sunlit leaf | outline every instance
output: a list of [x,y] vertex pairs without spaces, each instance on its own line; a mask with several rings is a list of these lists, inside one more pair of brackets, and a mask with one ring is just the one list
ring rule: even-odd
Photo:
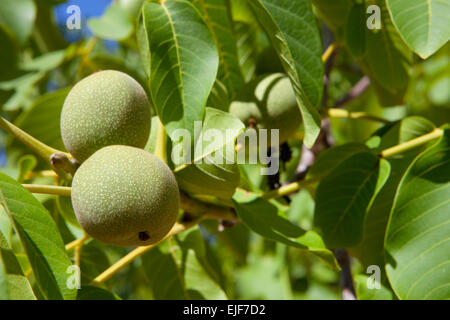
[[[145,50],[147,42],[150,53],[150,72],[149,87],[153,103],[159,117],[170,137],[174,138],[174,131],[186,128],[194,140],[194,122],[203,120],[206,102],[216,77],[218,66],[218,54],[211,33],[196,9],[187,1],[166,1],[161,4],[153,3],[147,3],[142,10],[143,26],[147,36],[146,42],[141,46],[141,50]],[[149,63],[144,61],[144,65]]]
[[311,148],[320,131],[320,117],[316,108],[321,102],[323,87],[323,64],[321,59],[322,49],[321,41],[310,3],[306,0],[277,0],[273,1],[263,0],[251,0],[250,2],[258,20],[264,28],[279,56],[286,72],[292,82],[302,116],[305,129],[304,143]]
[[40,289],[48,299],[74,299],[76,295],[76,291],[67,287],[67,282],[68,274],[66,273],[67,269],[71,264],[70,260],[65,250],[64,245],[55,223],[49,213],[35,197],[14,180],[0,172],[0,191],[1,203],[7,212],[18,235],[28,257]]
[[91,18],[88,22],[89,27],[90,27],[95,35],[101,38],[119,40],[124,40],[130,36],[134,28],[132,19],[117,3],[113,3],[100,18]]
[[386,3],[393,22],[402,37],[412,50],[425,59],[434,53],[450,39],[450,25],[447,18],[450,16],[450,2],[438,0],[416,0],[413,2],[406,0],[387,0]]
[[232,99],[243,84],[244,80],[241,72],[238,60],[236,43],[232,24],[230,8],[227,4],[229,0],[190,0],[198,9],[202,14],[204,19],[210,30],[218,50],[219,58],[219,68],[217,76],[220,81],[226,86],[230,99]]
[[450,203],[449,199],[450,187],[450,130],[445,130],[443,136],[438,142],[418,156],[406,172],[401,181],[396,194],[387,229],[385,243],[386,270],[391,284],[397,296],[402,299],[450,299],[450,255],[450,238]]

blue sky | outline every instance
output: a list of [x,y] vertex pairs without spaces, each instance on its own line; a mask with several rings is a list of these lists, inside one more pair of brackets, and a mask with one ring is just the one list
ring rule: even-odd
[[[80,40],[81,38],[89,36],[92,34],[87,25],[87,19],[91,17],[101,16],[105,10],[110,4],[113,0],[68,0],[68,1],[59,5],[54,7],[55,18],[56,22],[60,27],[60,29],[67,41],[71,42],[75,42]],[[69,16],[65,9],[72,5],[76,5],[80,7],[81,15],[81,20],[82,26],[81,30],[69,30],[65,27],[66,25],[66,20]]]

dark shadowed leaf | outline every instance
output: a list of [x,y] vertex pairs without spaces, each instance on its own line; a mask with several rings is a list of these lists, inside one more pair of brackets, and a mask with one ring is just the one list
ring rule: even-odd
[[352,8],[349,14],[346,27],[346,43],[352,54],[356,57],[360,57],[364,55],[366,50],[366,44],[365,40],[366,32],[366,8],[364,4],[355,4]]
[[6,26],[13,31],[19,43],[23,45],[31,34],[33,30],[36,14],[36,6],[32,0],[5,0],[0,2],[0,23]]
[[[60,150],[64,150],[64,144],[63,144],[60,132],[60,115],[65,98],[69,91],[68,87],[67,89],[62,89],[49,93],[43,95],[37,99],[35,101],[32,106],[15,121],[15,124],[23,130],[37,139],[52,147]],[[22,146],[19,141],[14,141],[14,146]]]
[[374,78],[378,85],[382,86],[385,90],[396,96],[403,96],[409,81],[411,58],[411,53],[409,49],[404,43],[393,26],[386,8],[384,2],[378,0],[377,3],[381,8],[382,29],[378,30],[370,30],[366,28],[366,53],[363,63],[363,67],[367,66],[369,75]]
[[394,296],[391,290],[390,290],[383,285],[379,283],[379,288],[375,287],[372,279],[365,275],[355,275],[354,280],[357,299],[362,300],[393,300]]
[[204,241],[198,229],[198,227],[185,232],[179,236],[177,240],[171,239],[163,243],[142,256],[143,267],[151,286],[155,299],[227,299],[226,294],[220,286],[217,281],[216,275],[209,264],[206,258],[206,250]]
[[332,252],[326,248],[322,239],[318,234],[313,231],[306,231],[302,229],[288,220],[279,204],[275,201],[266,200],[254,194],[238,190],[233,197],[233,201],[237,214],[250,229],[264,237],[271,240],[276,241],[308,251],[317,256],[335,268],[339,268]]
[[[391,165],[391,173],[386,184],[375,199],[368,213],[364,226],[364,233],[362,242],[356,248],[352,248],[352,253],[359,259],[363,266],[376,265],[381,266],[385,264],[384,257],[384,240],[386,227],[398,185],[404,173],[414,158],[423,147],[421,147],[388,160]],[[431,132],[435,128],[433,124],[424,118],[412,116],[404,119],[395,125],[388,131],[381,135],[381,141],[377,151],[382,150]],[[382,283],[388,281],[383,273]]]
[[226,86],[231,101],[244,82],[238,59],[236,43],[232,24],[230,7],[228,4],[229,0],[189,0],[198,8],[210,30],[219,53],[219,68],[217,76],[220,81]]
[[320,153],[316,160],[308,172],[308,178],[319,178],[327,176],[335,168],[342,162],[348,158],[360,152],[369,151],[366,145],[362,143],[350,143],[338,146],[327,149]]
[[120,300],[120,298],[109,291],[105,289],[97,287],[91,286],[83,286],[77,293],[77,300]]
[[389,177],[390,169],[389,163],[385,160],[380,160],[375,154],[368,152],[361,152],[355,154],[339,164],[330,174],[321,181],[317,189],[315,198],[316,202],[314,221],[316,227],[320,229],[323,235],[324,240],[328,247],[336,248],[349,247],[357,244],[361,241],[363,233],[363,227],[366,214],[371,202]]
[[259,49],[258,33],[259,31],[257,26],[243,22],[237,21],[234,26],[236,39],[237,51],[238,51],[239,63],[241,67],[242,73],[246,82],[253,78],[256,68],[257,56]]

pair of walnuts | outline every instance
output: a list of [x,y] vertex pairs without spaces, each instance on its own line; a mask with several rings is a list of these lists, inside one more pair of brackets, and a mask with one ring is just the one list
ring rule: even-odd
[[[126,74],[118,71],[108,70],[95,73],[78,82],[70,91],[64,103],[61,115],[61,135],[66,148],[81,165],[73,177],[71,194],[73,207],[78,221],[89,235],[105,243],[121,246],[147,245],[160,241],[169,231],[176,221],[179,209],[179,191],[177,182],[170,168],[156,157],[143,149],[149,137],[151,121],[151,110],[145,91],[139,83]],[[235,102],[230,105],[229,112],[239,118],[247,125],[252,124],[257,128],[272,129],[279,129],[280,142],[284,142],[298,130],[301,119],[294,92],[288,78],[279,73],[257,78],[245,85]]]
[[95,73],[78,82],[70,91],[64,103],[61,115],[61,134],[65,147],[81,164],[73,178],[71,195],[73,207],[78,221],[89,235],[108,244],[123,246],[148,245],[159,241],[168,233],[177,219],[179,204],[179,192],[177,183],[173,174],[168,166],[156,157],[143,149],[149,137],[151,121],[151,110],[145,91],[139,83],[125,73],[109,70]]

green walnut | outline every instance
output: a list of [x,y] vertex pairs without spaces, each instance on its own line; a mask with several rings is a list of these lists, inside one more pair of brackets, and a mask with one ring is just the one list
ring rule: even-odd
[[[295,94],[289,79],[284,75],[276,72],[275,74],[265,75],[259,77],[245,85],[237,95],[237,98],[230,105],[229,112],[237,117],[248,127],[253,127],[256,129],[267,129],[269,138],[271,129],[279,129],[279,142],[280,144],[286,141],[296,133],[301,123],[301,115],[298,106]],[[270,137],[268,141],[270,144]]]
[[179,208],[179,190],[174,175],[166,164],[153,155],[144,150],[129,146],[115,145],[105,147],[99,150],[80,165],[73,178],[71,193],[72,204],[78,221],[88,234],[105,243],[118,246],[135,246],[152,244],[162,240],[176,222]]
[[61,115],[61,134],[66,149],[80,162],[84,161],[97,150],[108,145],[127,145],[142,148],[146,145],[150,130],[151,122],[151,109],[145,91],[139,83],[131,77],[124,73],[112,70],[105,70],[93,74],[79,81],[71,90],[65,100]]

